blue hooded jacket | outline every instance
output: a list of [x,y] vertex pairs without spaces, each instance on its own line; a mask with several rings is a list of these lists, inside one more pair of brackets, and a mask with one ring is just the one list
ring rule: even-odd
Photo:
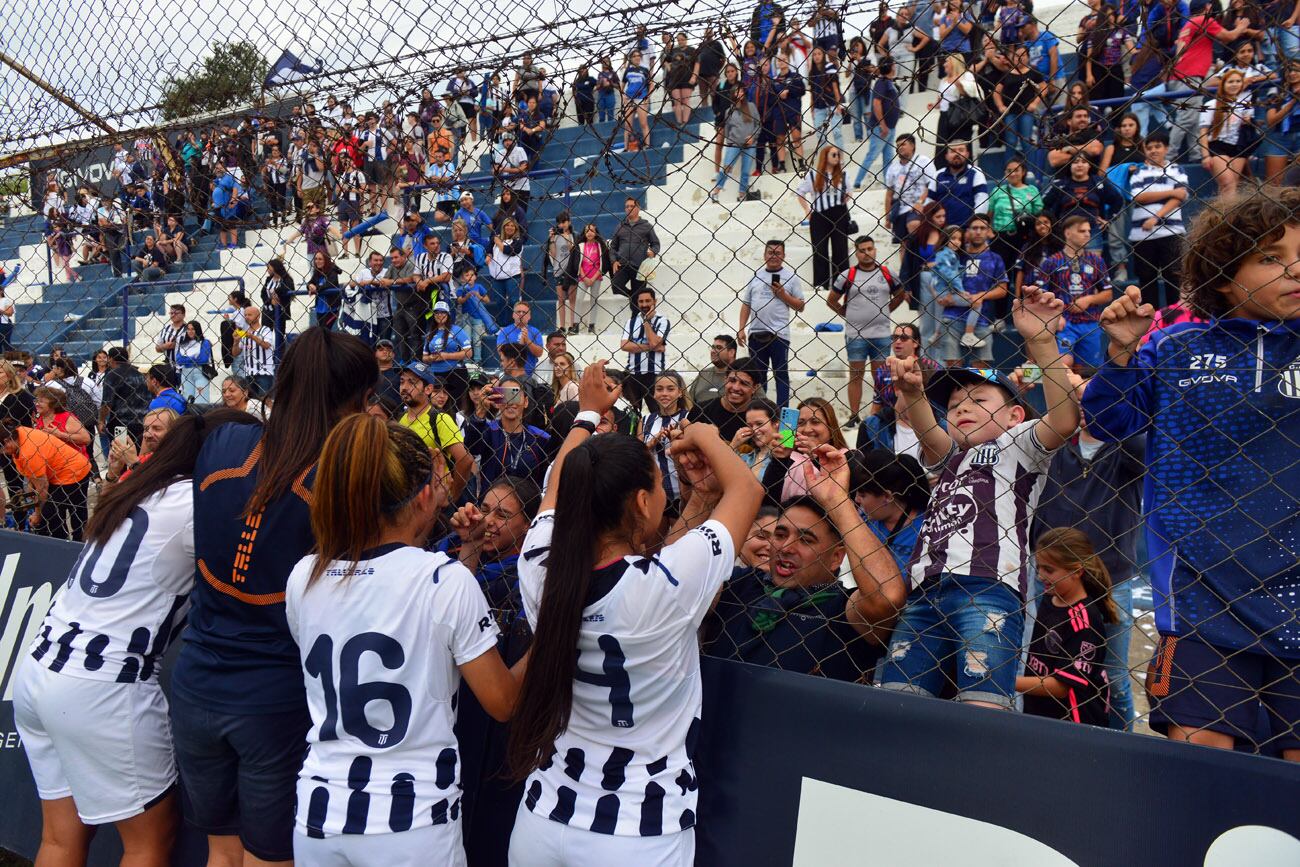
[[1221,649],[1245,649],[1286,659],[1300,659],[1300,321],[1271,322],[1224,318],[1206,323],[1181,323],[1156,332],[1123,369],[1107,362],[1086,389],[1081,408],[1091,434],[1107,441],[1147,433],[1148,446],[1144,501],[1157,627],[1162,634],[1190,635]]

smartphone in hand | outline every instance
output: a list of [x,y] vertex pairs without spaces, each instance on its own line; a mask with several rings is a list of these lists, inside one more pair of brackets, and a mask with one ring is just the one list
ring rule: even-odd
[[782,446],[786,448],[793,449],[795,445],[795,433],[797,429],[799,417],[799,410],[794,408],[782,408],[780,415],[780,423],[779,430]]

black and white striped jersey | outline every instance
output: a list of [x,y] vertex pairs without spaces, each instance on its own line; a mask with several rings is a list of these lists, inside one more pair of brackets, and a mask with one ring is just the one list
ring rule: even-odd
[[92,680],[125,683],[156,681],[163,655],[183,624],[195,575],[193,531],[193,483],[188,479],[176,482],[137,505],[106,542],[86,544],[46,616],[32,651],[33,659],[51,671]]
[[[524,804],[530,811],[567,825],[614,836],[655,836],[683,831],[696,825],[697,789],[693,758],[700,725],[702,692],[697,630],[720,586],[731,574],[736,549],[724,525],[711,520],[652,557],[629,556],[594,572],[580,630],[571,715],[551,758],[526,780]],[[536,518],[525,539],[518,569],[525,614],[536,629],[555,514],[547,510]]]
[[309,555],[296,564],[286,583],[285,610],[289,630],[299,647],[312,725],[307,736],[308,751],[298,779],[296,827],[300,833],[316,838],[345,834],[387,834],[458,821],[460,810],[460,761],[455,732],[455,700],[460,682],[459,666],[495,650],[498,628],[475,577],[462,565],[447,556],[396,543],[365,551],[358,563],[333,562],[309,588],[307,581],[316,557]]

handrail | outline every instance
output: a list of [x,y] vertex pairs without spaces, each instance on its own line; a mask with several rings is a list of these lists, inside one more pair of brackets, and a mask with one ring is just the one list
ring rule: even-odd
[[237,282],[240,292],[245,290],[245,281],[243,277],[227,276],[220,277],[196,277],[185,279],[179,279],[148,281],[133,279],[127,282],[121,289],[122,299],[122,345],[127,345],[129,338],[129,324],[130,320],[129,305],[129,296],[131,288],[146,286],[150,287],[171,286],[188,286],[192,288],[195,284],[208,283]]
[[[566,209],[571,207],[571,193],[573,186],[572,172],[566,166],[557,168],[546,168],[529,171],[527,175],[529,180],[553,177],[562,177],[565,181],[563,196]],[[473,175],[467,175],[455,180],[452,185],[460,187],[463,191],[466,187],[480,188],[490,188],[502,179],[492,173],[480,173]],[[402,188],[403,211],[409,210],[410,195],[425,190],[437,190],[441,185],[437,184],[420,184]]]
[[71,320],[65,319],[62,327],[56,330],[44,343],[36,354],[44,354],[45,348],[57,345],[67,334],[80,325],[96,311],[106,304],[117,290],[110,290],[100,297],[99,301],[88,308],[85,312]]
[[[1189,97],[1204,97],[1217,93],[1217,88],[1209,88],[1195,89],[1189,88],[1183,90],[1154,94],[1148,94],[1144,91],[1126,96],[1101,99],[1089,101],[1088,106],[1092,108],[1101,107],[1123,106],[1140,102],[1145,103],[1162,102],[1180,100]],[[1276,84],[1270,81],[1258,81],[1248,86],[1246,90],[1253,90]],[[1059,113],[1064,111],[1064,105],[1058,105],[1045,112],[1045,116]]]

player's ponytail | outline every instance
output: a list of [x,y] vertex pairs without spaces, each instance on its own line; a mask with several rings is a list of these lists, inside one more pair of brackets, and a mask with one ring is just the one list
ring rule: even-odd
[[1120,622],[1120,610],[1111,595],[1112,581],[1108,570],[1087,535],[1079,530],[1071,528],[1054,528],[1046,531],[1041,535],[1035,548],[1035,555],[1040,558],[1046,557],[1054,564],[1066,570],[1080,569],[1082,583],[1090,598],[1097,601],[1102,609],[1103,620],[1110,625]]
[[321,454],[312,493],[311,523],[316,542],[316,557],[307,586],[315,582],[333,561],[358,562],[363,552],[376,543],[383,531],[434,477],[433,455],[414,431],[368,414],[358,413],[345,417],[327,437]]
[[154,451],[133,470],[129,476],[110,488],[101,496],[85,530],[84,538],[87,543],[104,543],[140,503],[180,479],[192,476],[198,455],[207,436],[224,424],[257,424],[258,420],[247,413],[222,407],[201,415],[188,413],[174,420]]
[[512,775],[521,780],[551,757],[557,738],[567,725],[571,713],[578,638],[597,552],[604,541],[623,534],[635,545],[636,519],[632,506],[636,492],[652,490],[656,483],[652,456],[640,441],[624,434],[604,434],[589,439],[566,454],[561,467],[550,549],[546,554],[546,576],[529,663],[509,735],[508,762]]

